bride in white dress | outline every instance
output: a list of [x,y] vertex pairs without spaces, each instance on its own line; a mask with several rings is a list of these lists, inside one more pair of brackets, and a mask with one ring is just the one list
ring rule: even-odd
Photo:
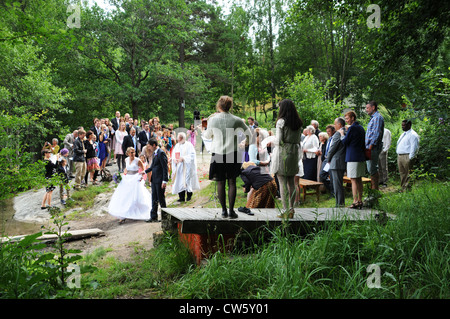
[[149,220],[152,203],[151,195],[145,186],[145,181],[139,173],[140,169],[144,171],[144,166],[141,160],[135,157],[135,150],[131,147],[127,149],[128,157],[125,159],[126,167],[122,175],[122,179],[111,198],[108,208],[108,213],[120,219],[119,223],[123,223],[125,219],[144,220]]

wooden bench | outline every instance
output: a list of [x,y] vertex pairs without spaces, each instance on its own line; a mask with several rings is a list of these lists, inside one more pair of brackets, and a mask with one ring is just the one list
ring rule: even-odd
[[[346,186],[347,188],[351,188],[351,179],[349,177],[345,176],[343,178],[343,182]],[[362,177],[362,181],[363,185],[366,184],[370,184],[371,180],[370,178]]]
[[[315,181],[304,179],[300,179],[299,184],[299,185],[302,190],[303,202],[305,202],[306,196],[309,195],[316,195],[317,197],[317,201],[321,200],[320,199],[320,186],[324,184],[323,183]],[[314,192],[309,193],[308,194],[307,189],[314,189]]]

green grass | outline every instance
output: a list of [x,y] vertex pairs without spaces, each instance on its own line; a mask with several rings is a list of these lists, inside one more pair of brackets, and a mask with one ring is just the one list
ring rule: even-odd
[[[423,182],[408,193],[387,193],[379,202],[379,209],[392,213],[397,217],[383,225],[375,221],[360,223],[340,222],[303,237],[290,233],[281,227],[270,231],[271,241],[255,240],[255,244],[244,251],[237,250],[231,253],[217,253],[202,267],[195,266],[189,252],[178,241],[175,236],[168,236],[154,249],[147,251],[136,248],[136,259],[129,262],[123,262],[107,259],[97,263],[99,270],[84,278],[85,287],[84,296],[88,298],[144,297],[149,298],[236,298],[240,299],[253,298],[296,298],[342,298],[346,299],[359,298],[389,299],[394,298],[433,298],[446,299],[450,297],[450,274],[449,257],[450,216],[448,212],[450,196],[447,183],[427,183]],[[371,264],[379,265],[381,272],[381,288],[370,288],[367,283],[370,273],[366,271]],[[96,289],[91,288],[94,282]]]
[[[445,299],[450,297],[449,237],[450,233],[450,218],[448,212],[449,192],[446,184],[424,184],[410,193],[386,196],[379,207],[396,215],[396,220],[389,222],[384,226],[376,222],[357,224],[343,222],[336,226],[332,226],[304,238],[287,233],[280,228],[273,232],[273,238],[271,242],[257,248],[252,255],[241,256],[237,254],[231,259],[223,254],[217,254],[208,262],[207,266],[188,273],[170,287],[170,295],[175,298],[366,298],[436,298]],[[370,288],[367,284],[368,276],[367,267],[372,264],[377,264],[381,270],[381,288]]]
[[72,189],[70,191],[70,196],[74,201],[67,201],[65,206],[64,211],[75,208],[80,208],[80,211],[78,214],[71,214],[71,218],[80,217],[80,212],[81,213],[93,207],[96,196],[103,193],[111,193],[115,190],[110,185],[110,183],[101,183],[98,185],[91,185],[86,188],[82,189],[76,191]]
[[130,261],[123,262],[110,257],[105,258],[106,252],[102,247],[90,254],[84,257],[82,264],[82,268],[97,267],[95,271],[85,274],[82,279],[82,289],[80,293],[77,297],[84,298],[108,299],[117,298],[148,298],[148,299],[165,297],[160,292],[166,290],[165,287],[185,273],[189,271],[193,264],[193,260],[186,248],[180,244],[174,235],[167,235],[157,249],[146,250],[138,245],[135,246],[135,253],[133,257]]

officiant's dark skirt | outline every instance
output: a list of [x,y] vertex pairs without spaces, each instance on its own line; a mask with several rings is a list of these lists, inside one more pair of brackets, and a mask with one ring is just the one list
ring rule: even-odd
[[227,155],[222,154],[218,154],[212,153],[209,174],[209,179],[216,181],[223,181],[227,179],[235,179],[240,175],[242,163],[242,152],[235,152]]

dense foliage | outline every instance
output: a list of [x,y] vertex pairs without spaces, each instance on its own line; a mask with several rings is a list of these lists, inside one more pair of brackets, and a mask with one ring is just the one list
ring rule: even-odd
[[[61,139],[78,126],[90,127],[93,117],[112,117],[117,109],[141,120],[158,115],[162,122],[186,126],[192,122],[194,109],[200,110],[203,117],[212,113],[218,97],[224,94],[233,96],[235,113],[244,117],[252,115],[268,127],[272,127],[277,103],[286,96],[295,100],[301,117],[307,122],[317,118],[322,125],[328,124],[345,109],[352,108],[364,119],[363,107],[368,100],[376,99],[386,112],[387,126],[396,131],[400,120],[406,117],[414,117],[413,129],[417,128],[422,136],[420,166],[423,171],[447,178],[449,144],[445,138],[448,126],[449,90],[449,4],[429,0],[403,1],[380,1],[380,27],[371,27],[372,12],[367,10],[370,3],[364,0],[342,1],[264,0],[228,2],[226,12],[216,3],[205,0],[114,0],[105,8],[76,1],[8,0],[0,3],[0,78],[1,150],[0,166],[3,171],[20,171],[20,176],[30,177],[28,165],[40,157],[39,151],[45,141],[55,137]],[[28,187],[20,182],[3,194]],[[2,184],[9,186],[11,182],[7,177]]]

